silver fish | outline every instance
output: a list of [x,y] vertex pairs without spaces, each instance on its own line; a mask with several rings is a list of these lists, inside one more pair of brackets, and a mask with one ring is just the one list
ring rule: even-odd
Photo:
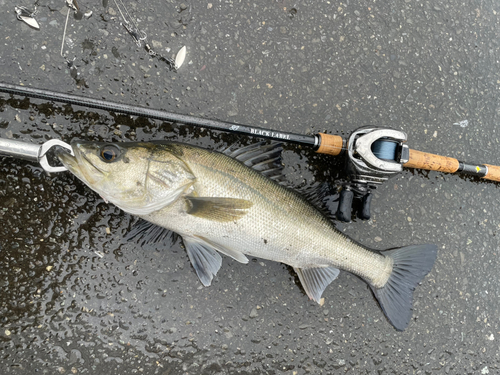
[[275,181],[281,176],[278,164],[281,148],[261,143],[234,150],[230,148],[220,153],[181,143],[116,143],[72,142],[74,157],[66,153],[59,153],[60,160],[73,174],[108,201],[127,212],[181,235],[193,266],[202,283],[208,286],[220,268],[222,253],[242,263],[248,263],[248,256],[262,258],[284,263],[293,267],[309,297],[319,303],[323,290],[339,275],[339,268],[357,275],[369,284],[385,315],[397,330],[405,330],[411,318],[413,290],[432,268],[438,251],[435,245],[415,245],[382,252],[373,251],[353,241],[337,230],[329,219],[297,193]]

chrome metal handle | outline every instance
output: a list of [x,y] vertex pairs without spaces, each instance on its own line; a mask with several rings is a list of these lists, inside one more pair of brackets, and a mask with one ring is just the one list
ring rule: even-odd
[[38,161],[38,158],[41,146],[39,145],[29,143],[10,139],[4,139],[0,138],[0,155],[4,155],[31,161]]
[[63,166],[51,166],[48,161],[47,156],[48,151],[53,147],[62,147],[68,150],[73,155],[73,151],[70,145],[60,140],[50,140],[41,145],[38,145],[10,139],[4,139],[0,138],[0,155],[3,155],[26,160],[38,162],[45,171],[52,173],[66,171],[67,169]]

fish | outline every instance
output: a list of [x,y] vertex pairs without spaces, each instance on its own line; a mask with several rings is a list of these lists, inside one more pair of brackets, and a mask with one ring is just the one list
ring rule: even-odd
[[220,268],[222,260],[221,253],[243,263],[248,263],[248,256],[284,263],[294,268],[308,297],[319,303],[324,290],[343,270],[358,276],[368,284],[387,319],[399,331],[406,329],[412,316],[413,292],[418,283],[431,271],[437,255],[437,248],[434,244],[413,245],[382,251],[375,251],[354,241],[335,228],[334,222],[321,210],[300,194],[283,183],[281,156],[282,146],[261,142],[242,147],[229,147],[221,152],[210,150],[187,144],[167,141],[157,142],[115,142],[72,141],[73,156],[61,150],[58,156],[63,165],[87,186],[124,211],[143,219],[156,230],[160,227],[180,235],[193,267],[203,285],[209,286]]

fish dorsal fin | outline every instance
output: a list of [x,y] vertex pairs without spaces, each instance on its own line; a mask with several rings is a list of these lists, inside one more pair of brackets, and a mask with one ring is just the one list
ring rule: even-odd
[[220,222],[226,222],[239,220],[242,217],[247,214],[249,208],[251,208],[253,204],[252,202],[244,199],[217,197],[185,197],[186,202],[188,207],[186,212],[191,215],[209,220]]
[[247,166],[252,168],[267,177],[278,182],[285,178],[282,175],[283,166],[281,158],[281,153],[283,149],[282,143],[276,142],[267,143],[263,141],[260,142],[254,143],[247,146],[241,147],[234,145],[220,151],[226,155],[240,161]]
[[330,283],[336,279],[340,271],[336,268],[332,267],[316,268],[293,268],[297,274],[309,298],[319,303],[322,294],[325,289]]
[[222,258],[213,247],[209,245],[205,242],[199,239],[191,237],[183,237],[183,241],[189,258],[200,280],[204,286],[209,286],[220,268],[222,263]]
[[126,236],[126,240],[134,240],[142,246],[146,244],[153,243],[160,243],[168,245],[174,244],[177,239],[178,235],[170,230],[152,223],[148,221],[143,219],[139,219],[134,225],[132,229]]
[[309,186],[296,189],[306,200],[317,207],[322,207],[324,202],[326,198],[332,195],[332,190],[329,184],[325,182],[316,182]]
[[338,195],[327,182],[316,182],[309,186],[295,189],[300,195],[317,209],[324,215],[332,221],[337,221],[336,217],[335,212],[331,211],[326,203],[328,198],[332,196]]

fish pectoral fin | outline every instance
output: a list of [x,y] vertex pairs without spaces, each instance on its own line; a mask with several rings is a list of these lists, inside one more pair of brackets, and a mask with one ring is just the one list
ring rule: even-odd
[[330,283],[336,279],[339,274],[339,269],[332,267],[310,268],[298,268],[294,267],[294,269],[297,274],[298,275],[303,287],[309,298],[319,303],[322,294],[325,289]]
[[217,273],[220,268],[222,263],[222,259],[215,249],[214,249],[209,245],[195,238],[189,237],[183,237],[184,244],[186,248],[188,256],[200,280],[204,286],[209,286],[211,283],[213,278]]
[[249,200],[233,198],[207,197],[185,197],[188,208],[187,209],[187,213],[193,216],[217,222],[226,222],[238,220],[242,217],[247,214],[249,208],[253,207],[253,203]]
[[220,252],[232,258],[241,263],[246,264],[249,262],[248,258],[240,251],[232,249],[230,249],[221,245],[215,243],[205,238],[200,236],[195,236],[199,239],[204,242],[205,242],[205,245],[211,247]]

